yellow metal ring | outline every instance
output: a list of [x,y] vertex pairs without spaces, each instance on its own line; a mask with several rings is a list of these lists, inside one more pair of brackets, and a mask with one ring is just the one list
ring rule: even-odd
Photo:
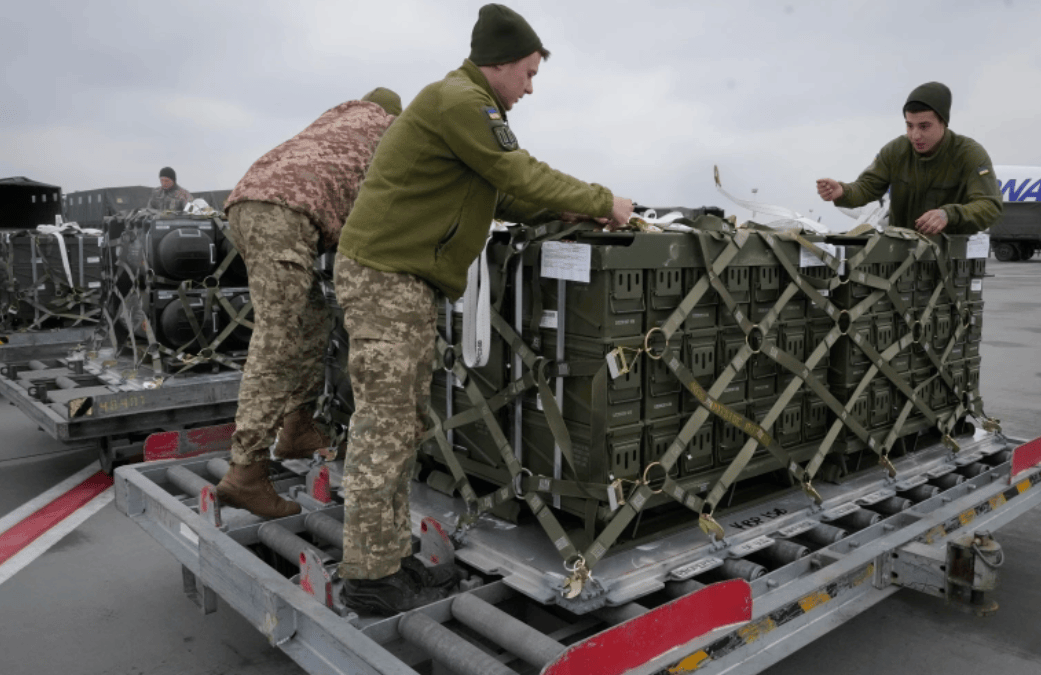
[[647,465],[642,476],[642,483],[648,486],[652,494],[661,494],[664,490],[664,482],[668,477],[668,473],[665,471],[665,477],[663,480],[663,487],[656,490],[650,487],[648,476],[649,471],[656,466],[662,466],[660,462],[655,461]]
[[651,360],[661,360],[668,345],[666,339],[666,343],[662,350],[662,352],[656,355],[652,351],[649,343],[651,335],[656,332],[660,332],[664,335],[661,327],[654,327],[644,335],[644,351]]

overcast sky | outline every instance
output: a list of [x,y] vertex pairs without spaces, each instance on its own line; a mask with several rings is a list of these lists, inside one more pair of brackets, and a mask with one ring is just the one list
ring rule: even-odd
[[[720,205],[743,220],[749,216],[715,191],[711,167],[719,165],[725,189],[746,198],[756,186],[760,201],[787,206],[844,230],[850,219],[816,197],[814,178],[853,180],[886,142],[904,131],[900,110],[910,90],[925,81],[941,80],[953,90],[951,129],[982,142],[995,164],[1041,164],[1041,50],[1038,46],[1041,3],[1018,0],[957,0],[616,2],[608,0],[515,0],[506,3],[526,17],[553,55],[534,80],[535,95],[522,99],[509,116],[521,146],[551,166],[649,205]],[[300,131],[325,110],[379,86],[393,88],[408,102],[425,85],[441,78],[465,59],[480,1],[198,2],[6,2],[0,27],[0,177],[24,175],[71,191],[110,186],[157,185],[159,167],[174,166],[181,185],[190,190],[231,189],[258,156]]]

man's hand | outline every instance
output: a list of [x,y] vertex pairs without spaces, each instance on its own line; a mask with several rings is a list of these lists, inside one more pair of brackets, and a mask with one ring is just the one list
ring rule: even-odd
[[945,228],[948,223],[948,217],[946,212],[942,209],[935,209],[926,212],[915,221],[915,229],[923,234],[930,235],[938,234]]
[[834,201],[842,197],[844,193],[844,189],[838,181],[828,178],[816,180],[817,191],[820,197],[826,201]]
[[611,221],[607,226],[607,231],[613,231],[628,223],[632,216],[634,207],[632,200],[626,198],[614,197],[611,219]]

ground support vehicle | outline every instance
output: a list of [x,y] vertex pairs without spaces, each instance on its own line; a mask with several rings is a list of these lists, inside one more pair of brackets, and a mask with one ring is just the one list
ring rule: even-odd
[[51,437],[80,449],[86,443],[96,443],[102,467],[109,474],[116,465],[142,454],[145,439],[156,430],[175,430],[229,423],[235,417],[241,371],[222,368],[216,363],[203,364],[183,371],[177,368],[163,372],[135,366],[131,357],[102,356],[85,350],[81,340],[69,341],[71,328],[58,331],[15,334],[0,349],[0,394],[17,407]]
[[1041,205],[1037,202],[1041,193],[1041,168],[1026,166],[995,166],[1003,201],[1003,212],[1000,219],[988,230],[991,240],[991,248],[996,259],[1000,261],[1027,261],[1041,248]]
[[821,483],[819,506],[795,487],[717,514],[723,537],[715,540],[699,529],[693,516],[689,527],[649,541],[611,549],[577,598],[567,598],[556,549],[534,522],[509,523],[486,513],[467,529],[455,529],[466,504],[424,484],[413,483],[413,531],[419,558],[457,564],[469,574],[456,595],[409,613],[384,619],[352,613],[340,604],[335,573],[342,526],[336,463],[287,462],[275,478],[276,490],[303,506],[299,515],[268,522],[219,505],[214,486],[228,466],[223,452],[120,467],[116,472],[117,507],[172,553],[183,566],[184,589],[206,614],[215,610],[218,595],[310,673],[732,673],[756,673],[903,587],[945,598],[949,604],[984,615],[997,609],[987,595],[995,587],[1002,554],[992,531],[1041,503],[1041,438],[1026,444],[980,430],[949,443],[936,443],[894,460],[895,478],[881,468],[865,470],[839,484]]

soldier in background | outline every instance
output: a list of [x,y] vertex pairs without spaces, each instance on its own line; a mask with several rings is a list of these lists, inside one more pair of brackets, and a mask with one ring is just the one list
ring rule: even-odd
[[377,88],[358,101],[347,101],[327,111],[301,133],[262,156],[248,171],[225,201],[230,236],[247,267],[250,295],[254,311],[254,328],[239,394],[230,470],[219,483],[216,491],[223,502],[265,517],[281,517],[299,512],[299,504],[279,498],[268,475],[269,449],[279,429],[275,454],[279,459],[308,458],[331,443],[328,430],[319,428],[314,420],[315,404],[324,384],[323,358],[332,328],[331,317],[315,271],[316,257],[336,246],[344,220],[352,208],[373,153],[383,133],[401,112],[400,96],[386,88]]
[[989,155],[979,143],[948,128],[952,98],[949,88],[938,82],[930,82],[913,89],[903,108],[907,132],[885,145],[870,166],[852,183],[844,183],[828,178],[816,180],[820,197],[840,207],[855,208],[880,199],[892,187],[889,215],[890,225],[919,231],[923,234],[973,234],[988,228],[997,221],[1002,211],[1002,197]]
[[164,167],[159,171],[160,186],[154,190],[146,206],[148,208],[160,211],[173,211],[178,212],[183,211],[187,204],[194,199],[188,191],[177,185],[175,171],[170,167]]
[[463,293],[468,267],[484,247],[493,216],[521,223],[542,211],[569,211],[627,224],[633,210],[632,202],[598,185],[587,183],[550,168],[521,149],[507,122],[507,112],[525,95],[533,93],[532,79],[549,53],[529,24],[512,9],[495,4],[482,7],[472,33],[471,54],[458,69],[423,89],[386,134],[377,151],[355,206],[343,228],[335,264],[335,290],[350,338],[349,367],[356,405],[351,421],[343,481],[345,493],[344,558],[339,568],[345,603],[355,608],[384,613],[401,612],[441,597],[451,579],[426,568],[412,555],[409,486],[430,393],[436,319],[435,288],[454,301]]

